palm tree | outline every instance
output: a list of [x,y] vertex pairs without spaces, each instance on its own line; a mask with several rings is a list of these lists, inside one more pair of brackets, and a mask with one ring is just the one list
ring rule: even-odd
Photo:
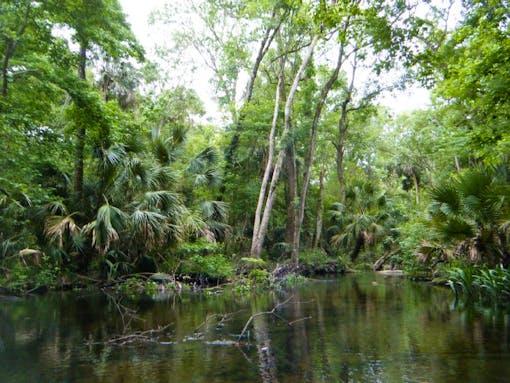
[[341,246],[351,252],[350,256],[352,261],[355,261],[363,249],[368,246],[375,246],[381,238],[385,237],[388,233],[388,225],[391,215],[381,209],[387,208],[387,199],[385,193],[379,191],[371,182],[361,182],[360,184],[349,187],[346,193],[346,204],[334,203],[329,213],[333,221],[333,226],[328,230],[332,235],[330,241],[333,246]]

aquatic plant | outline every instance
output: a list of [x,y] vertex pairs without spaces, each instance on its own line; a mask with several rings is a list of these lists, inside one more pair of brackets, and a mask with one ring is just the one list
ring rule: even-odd
[[499,267],[493,269],[483,268],[477,268],[469,266],[467,267],[458,267],[447,270],[448,276],[448,284],[455,293],[457,298],[461,295],[465,299],[469,301],[481,301],[484,303],[489,303],[495,305],[507,304],[510,300],[510,270]]

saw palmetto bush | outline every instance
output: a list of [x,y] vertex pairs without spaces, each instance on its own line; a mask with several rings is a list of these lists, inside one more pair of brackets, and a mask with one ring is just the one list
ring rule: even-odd
[[395,226],[396,215],[385,192],[381,191],[370,182],[362,182],[348,188],[346,195],[346,204],[337,203],[333,204],[329,212],[331,219],[331,224],[328,230],[331,245],[349,254],[352,261],[356,260],[363,250],[370,249],[389,241],[394,233],[392,230]]
[[[148,141],[134,142],[124,145],[113,145],[105,149],[98,148],[95,152],[95,171],[86,184],[87,195],[81,213],[69,213],[63,203],[60,209],[51,209],[52,213],[46,215],[44,231],[51,246],[70,252],[74,248],[73,255],[82,259],[84,267],[97,254],[108,263],[108,275],[115,274],[112,270],[124,273],[134,271],[140,263],[163,263],[177,245],[185,241],[201,237],[211,242],[224,236],[229,229],[225,223],[227,218],[227,205],[223,202],[209,199],[208,190],[222,182],[216,170],[218,158],[213,148],[206,148],[190,158],[186,157],[183,148],[184,142],[182,137],[164,139],[159,137]],[[74,242],[82,242],[84,237],[86,245],[77,250]]]
[[436,238],[447,251],[449,256],[466,258],[474,262],[483,262],[494,265],[500,263],[507,267],[510,261],[508,244],[510,211],[509,206],[510,190],[508,181],[497,168],[478,166],[450,178],[448,182],[434,186],[430,193],[433,201],[429,208],[429,222],[434,231]]

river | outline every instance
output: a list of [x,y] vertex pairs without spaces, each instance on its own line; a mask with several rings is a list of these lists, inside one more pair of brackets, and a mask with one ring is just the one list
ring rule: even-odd
[[[0,383],[64,382],[103,383],[164,382],[222,383],[237,382],[378,382],[453,383],[510,381],[510,335],[509,312],[461,307],[455,304],[453,294],[447,289],[374,274],[345,275],[337,279],[311,281],[296,289],[245,295],[184,293],[159,295],[136,300],[89,292],[53,293],[42,296],[17,299],[0,298]],[[165,327],[165,334],[158,337],[147,330]],[[144,342],[129,343],[129,334]],[[238,336],[248,321],[247,329],[239,341]],[[113,342],[113,336],[125,336],[117,342]]]

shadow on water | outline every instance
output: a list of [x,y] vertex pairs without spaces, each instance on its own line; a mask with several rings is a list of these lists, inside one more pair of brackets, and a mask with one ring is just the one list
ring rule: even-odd
[[[132,331],[150,329],[169,324],[171,331],[161,344],[156,342],[133,346],[118,346],[87,340],[104,341],[124,331],[125,323],[119,310],[118,302],[104,295],[54,294],[14,301],[0,300],[0,382],[186,382],[208,383],[223,382],[340,382],[345,383],[368,382],[507,382],[510,375],[509,312],[455,306],[453,295],[448,289],[413,283],[402,279],[388,279],[371,274],[346,276],[336,280],[311,282],[295,290],[279,293],[264,293],[242,297],[229,294],[210,296],[192,294],[134,301],[124,300],[122,304],[135,311],[138,318],[130,323]],[[253,314],[249,337],[236,347],[236,337]],[[276,315],[258,313],[270,311],[279,304]]]

